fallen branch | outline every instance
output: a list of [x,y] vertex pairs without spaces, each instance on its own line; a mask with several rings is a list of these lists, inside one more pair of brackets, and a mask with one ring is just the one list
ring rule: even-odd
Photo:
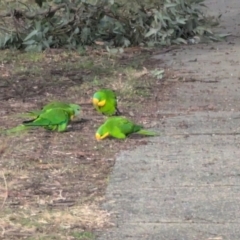
[[4,172],[2,172],[2,176],[4,180],[5,188],[5,196],[3,202],[1,206],[1,210],[5,204],[6,201],[8,197],[8,187]]

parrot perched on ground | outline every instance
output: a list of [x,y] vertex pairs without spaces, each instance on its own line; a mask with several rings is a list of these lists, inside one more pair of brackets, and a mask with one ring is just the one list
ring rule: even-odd
[[95,108],[98,112],[103,114],[104,115],[108,116],[119,115],[121,114],[117,107],[117,100],[116,95],[112,90],[108,89],[102,89],[94,93],[92,101]]
[[120,139],[124,139],[129,135],[133,133],[135,133],[150,136],[154,136],[158,135],[157,133],[143,129],[143,126],[139,125],[137,125],[131,121],[124,117],[117,116],[114,117],[110,117],[106,120],[104,124],[99,127],[95,135],[95,136],[97,140],[101,140],[110,136],[116,138]]
[[57,108],[69,111],[73,110],[73,113],[70,118],[71,118],[72,121],[74,117],[78,115],[79,115],[80,111],[80,106],[76,104],[67,103],[61,102],[59,102],[55,101],[57,102],[52,102],[42,107],[42,109],[40,110],[29,111],[26,115],[30,117],[35,117],[35,118],[46,111],[50,109]]
[[70,108],[62,109],[64,108],[56,108],[48,109],[41,113],[34,119],[25,121],[20,125],[14,128],[5,131],[6,134],[14,133],[38,127],[42,127],[48,130],[61,132],[66,131],[68,125],[71,120],[72,116],[79,114],[80,108],[81,107],[77,108],[76,106],[75,110],[74,110]]

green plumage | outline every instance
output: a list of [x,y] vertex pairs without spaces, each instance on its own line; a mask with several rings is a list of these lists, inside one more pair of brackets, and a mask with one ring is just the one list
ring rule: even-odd
[[48,110],[55,108],[62,109],[68,111],[73,111],[73,115],[70,117],[72,118],[78,115],[79,115],[80,111],[80,106],[76,104],[61,102],[53,101],[55,102],[50,102],[50,103],[44,106],[43,106],[41,110],[36,110],[30,111],[26,114],[24,114],[24,116],[33,117],[37,117],[41,114],[47,111]]
[[117,100],[116,95],[112,90],[108,89],[102,89],[93,94],[93,104],[96,110],[100,113],[107,116],[120,115],[120,113],[117,107]]
[[3,134],[8,134],[6,135],[14,133],[19,133],[27,130],[31,128],[26,126],[22,124],[20,125],[19,125],[16,127],[6,130],[1,130],[2,135]]
[[139,125],[136,124],[124,117],[109,117],[105,122],[104,124],[99,127],[95,135],[97,140],[100,140],[105,138],[109,136],[120,139],[124,139],[129,135],[135,133],[150,136],[154,136],[158,135],[157,133],[143,129],[143,126]]
[[42,113],[36,118],[31,120],[25,121],[20,125],[14,128],[5,131],[6,134],[16,133],[22,131],[38,127],[42,127],[48,130],[61,132],[66,131],[68,125],[70,121],[71,116],[75,113],[72,109],[64,109],[66,110],[59,108],[53,108],[48,110],[47,110]]

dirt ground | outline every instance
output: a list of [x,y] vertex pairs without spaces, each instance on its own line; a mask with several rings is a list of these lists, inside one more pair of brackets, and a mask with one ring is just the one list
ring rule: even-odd
[[0,124],[2,129],[10,128],[20,124],[23,119],[21,113],[31,110],[40,108],[49,101],[58,100],[81,104],[82,110],[80,117],[72,123],[67,132],[63,133],[48,132],[43,129],[38,129],[11,136],[0,135],[0,208],[0,239],[94,239],[94,231],[111,225],[108,212],[101,210],[99,206],[104,200],[104,195],[109,175],[114,164],[114,156],[122,149],[127,149],[147,143],[146,138],[140,138],[132,137],[124,141],[108,140],[96,142],[94,134],[98,126],[104,121],[104,117],[95,112],[91,103],[91,97],[95,90],[104,87],[113,89],[117,92],[119,103],[119,108],[124,115],[147,127],[152,127],[153,120],[157,115],[158,102],[169,97],[166,90],[172,85],[164,81],[171,72],[166,68],[164,79],[160,80],[150,70],[157,70],[154,64],[155,60],[149,60],[153,52],[138,48],[128,49],[120,56],[110,56],[106,52],[91,49],[85,54],[79,54],[74,52],[53,50],[42,53],[22,53],[14,51],[2,51],[0,56],[1,64],[0,90],[1,108]]

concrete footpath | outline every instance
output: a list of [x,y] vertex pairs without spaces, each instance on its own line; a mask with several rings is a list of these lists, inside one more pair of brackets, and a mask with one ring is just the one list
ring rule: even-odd
[[116,225],[98,236],[97,240],[144,240],[240,240],[240,62],[240,0],[210,0],[206,2],[212,13],[223,13],[223,21],[219,32],[231,32],[234,36],[226,42],[194,46],[186,46],[181,49],[154,57],[164,60],[165,64],[177,71],[179,75],[185,77],[177,82],[173,87],[170,100],[159,104],[159,111],[162,115],[166,114],[165,124],[159,123],[159,129],[165,133],[159,138],[151,139],[148,145],[141,146],[133,151],[129,152],[122,152],[117,159],[107,191],[107,201],[104,208],[113,213],[113,219]]

